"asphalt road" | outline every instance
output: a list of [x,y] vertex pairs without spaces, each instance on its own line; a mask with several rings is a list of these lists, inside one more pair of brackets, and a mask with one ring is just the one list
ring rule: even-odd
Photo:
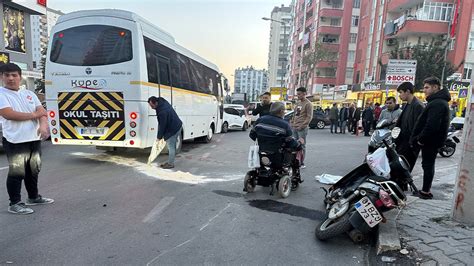
[[348,135],[333,135],[326,130],[310,130],[307,145],[306,169],[302,170],[305,181],[298,190],[285,199],[269,195],[269,189],[258,187],[255,193],[249,194],[242,192],[244,176],[247,170],[247,155],[249,147],[252,143],[247,132],[236,131],[214,136],[213,142],[208,144],[186,143],[173,171],[158,168],[157,163],[165,160],[166,156],[160,156],[152,166],[146,166],[147,152],[110,153],[83,146],[53,146],[50,142],[43,144],[43,167],[39,180],[40,193],[57,201],[50,206],[34,206],[35,213],[27,216],[14,215],[7,213],[8,197],[4,185],[8,169],[5,154],[0,154],[0,174],[1,178],[0,209],[0,264],[29,265],[33,264],[54,265],[60,264],[135,265],[193,265],[197,264],[218,265],[222,264],[351,265],[365,264],[368,244],[354,245],[346,235],[326,242],[318,242],[314,236],[315,225],[324,217],[321,184],[315,180],[315,175],[325,173],[342,175],[348,172],[363,160],[368,138]]

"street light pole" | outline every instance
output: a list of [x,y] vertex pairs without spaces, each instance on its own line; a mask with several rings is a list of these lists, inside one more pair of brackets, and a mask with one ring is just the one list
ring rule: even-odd
[[[287,41],[285,41],[286,35],[286,26],[289,25],[288,23],[283,21],[277,20],[270,18],[264,17],[261,19],[275,22],[280,23],[283,28],[283,42],[284,42],[283,46],[284,54],[287,50]],[[283,99],[284,78],[284,77],[285,76],[281,77],[280,98],[281,99]],[[286,60],[288,58],[285,58],[285,60],[282,61],[282,69],[286,76]],[[279,55],[278,60],[280,60],[280,56]]]

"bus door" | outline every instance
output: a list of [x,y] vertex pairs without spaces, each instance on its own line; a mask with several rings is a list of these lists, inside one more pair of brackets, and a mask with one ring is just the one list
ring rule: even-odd
[[[158,74],[159,93],[160,97],[167,99],[173,108],[175,108],[173,105],[173,90],[171,77],[170,72],[170,59],[159,55],[157,57],[157,64]],[[165,87],[169,90],[169,94],[165,93],[161,90],[162,86],[167,86]]]

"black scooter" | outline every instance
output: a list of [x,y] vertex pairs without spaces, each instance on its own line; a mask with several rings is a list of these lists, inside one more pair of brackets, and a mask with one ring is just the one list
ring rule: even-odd
[[[409,187],[416,192],[418,191],[414,184],[410,173],[408,164],[404,158],[399,156],[395,149],[395,144],[389,143],[389,139],[398,137],[400,130],[395,128],[390,136],[387,134],[378,134],[385,137],[382,140],[383,146],[373,152],[368,154],[365,162],[349,173],[327,190],[323,188],[326,193],[324,201],[326,205],[327,219],[317,225],[315,235],[320,240],[326,240],[342,233],[347,232],[354,242],[359,242],[364,240],[367,233],[373,231],[376,226],[385,219],[382,213],[391,209],[403,206],[405,204],[406,196],[404,192]],[[382,160],[374,159],[374,153],[384,156],[379,156]],[[385,168],[388,161],[389,169]]]

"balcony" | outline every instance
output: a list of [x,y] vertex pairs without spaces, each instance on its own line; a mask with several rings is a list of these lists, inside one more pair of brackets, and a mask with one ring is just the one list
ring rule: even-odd
[[424,0],[391,0],[388,4],[388,9],[387,7],[388,12],[395,13],[401,13],[405,10],[415,6],[419,4],[423,4]]
[[322,17],[342,17],[343,15],[343,10],[341,9],[321,9],[319,13],[319,16]]
[[[339,44],[340,40],[339,35],[325,34],[319,34],[318,37],[319,42],[323,44]],[[321,27],[324,28],[326,27]],[[340,28],[339,31],[340,33]]]
[[[446,34],[448,31],[448,23],[446,22],[433,21],[413,20],[407,20],[403,25],[399,26],[395,24],[393,34],[391,33],[389,29],[386,29],[385,34],[385,38],[397,38],[404,37],[412,35],[417,35]],[[389,23],[386,24],[389,26]]]
[[[318,27],[318,32],[320,35],[321,36],[329,38],[335,38],[338,40],[335,42],[339,43],[339,37],[341,33],[341,27],[335,26],[330,26],[322,25]],[[325,35],[329,35],[330,36],[325,36]]]
[[343,1],[344,0],[324,0],[326,1],[321,1],[320,9],[338,9],[342,10],[344,6]]

